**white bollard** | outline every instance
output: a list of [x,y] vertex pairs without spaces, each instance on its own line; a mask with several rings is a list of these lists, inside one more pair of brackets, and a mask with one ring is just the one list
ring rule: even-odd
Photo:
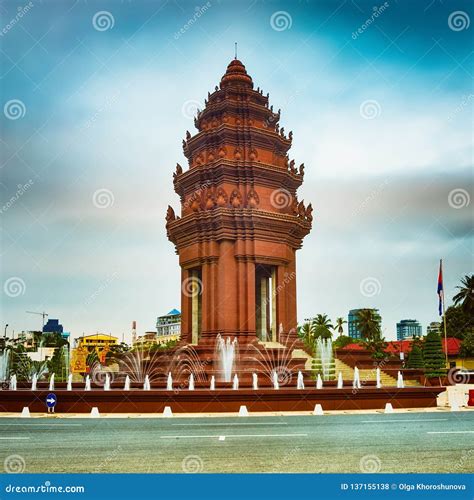
[[173,417],[173,414],[170,406],[165,406],[163,413],[163,417],[169,418]]
[[393,407],[391,403],[386,403],[385,407],[385,411],[383,412],[388,413],[392,413],[394,412]]
[[91,409],[90,416],[92,418],[100,418],[100,413],[98,407],[94,407]]
[[29,407],[23,407],[21,414],[21,418],[28,418],[32,415],[30,415]]
[[313,411],[313,415],[317,415],[319,416],[324,415],[324,412],[321,404],[316,404]]
[[239,410],[238,415],[240,417],[248,417],[249,415],[249,413],[247,407],[245,405],[241,405]]

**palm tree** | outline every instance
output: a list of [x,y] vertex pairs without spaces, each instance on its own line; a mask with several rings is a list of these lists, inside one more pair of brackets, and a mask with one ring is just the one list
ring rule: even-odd
[[461,304],[461,307],[466,314],[471,315],[474,313],[474,275],[465,275],[461,280],[462,286],[455,287],[460,290],[453,298],[453,301],[456,306]]
[[339,333],[339,337],[343,335],[343,325],[347,323],[347,321],[345,321],[343,317],[339,317],[336,319],[336,323],[333,329]]
[[380,317],[373,309],[361,309],[357,314],[356,325],[361,334],[362,337],[365,341],[365,345],[368,350],[372,352],[372,356],[375,358],[383,357],[383,351],[385,347],[385,342],[382,335],[380,325]]
[[318,314],[313,320],[314,332],[315,338],[321,337],[326,339],[327,338],[331,338],[332,335],[331,331],[334,327],[331,322],[330,318],[325,314]]
[[363,339],[368,340],[374,339],[380,335],[380,326],[378,321],[372,309],[360,309],[357,314],[356,322],[356,326],[360,333]]
[[310,321],[312,322],[307,322],[302,325],[298,327],[298,334],[307,349],[312,352],[314,348],[315,332],[314,321]]

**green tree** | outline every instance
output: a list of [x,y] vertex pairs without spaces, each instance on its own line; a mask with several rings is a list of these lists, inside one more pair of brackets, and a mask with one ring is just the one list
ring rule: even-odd
[[473,357],[474,355],[474,332],[470,330],[465,336],[460,348],[460,353],[459,353],[462,358]]
[[423,347],[423,354],[425,374],[426,378],[439,377],[446,373],[445,366],[445,358],[442,347],[441,338],[437,332],[431,332],[426,336]]
[[446,318],[446,326],[447,336],[456,338],[463,339],[466,333],[473,330],[474,323],[474,318],[467,314],[459,304],[458,306],[452,306],[448,307],[445,314]]
[[353,343],[360,343],[360,340],[347,336],[341,335],[333,342],[333,346],[335,349],[339,349]]
[[414,343],[411,351],[408,356],[407,363],[407,368],[417,369],[424,368],[423,354],[422,350],[419,345],[418,345]]
[[314,328],[314,336],[316,340],[319,336],[324,339],[331,338],[332,336],[331,330],[335,329],[329,318],[326,314],[317,314],[312,323]]
[[460,305],[463,310],[471,319],[474,314],[474,275],[465,275],[461,280],[461,286],[456,287],[460,291],[453,297],[453,301],[455,305]]
[[298,335],[303,342],[307,350],[312,353],[314,350],[314,343],[315,339],[314,334],[314,328],[312,320],[311,322],[306,322],[301,326],[298,327]]
[[381,326],[380,324],[381,320],[379,315],[374,309],[362,309],[358,311],[356,319],[356,326],[360,333],[364,341],[364,343],[367,349],[372,352],[372,356],[377,359],[385,357],[384,350],[386,345],[381,332]]
[[347,323],[347,322],[343,317],[339,317],[337,318],[336,319],[336,323],[333,329],[339,333],[339,336],[342,336],[344,331],[343,326],[343,325]]

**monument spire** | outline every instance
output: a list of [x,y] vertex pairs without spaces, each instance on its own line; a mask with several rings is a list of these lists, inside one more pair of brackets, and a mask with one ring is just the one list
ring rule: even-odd
[[237,60],[237,42],[235,42],[235,54],[234,59]]

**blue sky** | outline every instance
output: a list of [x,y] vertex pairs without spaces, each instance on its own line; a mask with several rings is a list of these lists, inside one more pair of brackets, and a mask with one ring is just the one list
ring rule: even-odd
[[76,336],[103,330],[128,338],[131,320],[137,320],[140,331],[153,329],[156,317],[179,305],[180,277],[175,249],[166,239],[164,215],[167,204],[179,205],[171,184],[175,162],[185,164],[180,143],[187,130],[194,131],[192,115],[223,75],[238,41],[238,54],[256,84],[270,94],[271,105],[282,110],[281,125],[295,133],[290,157],[306,165],[305,183],[299,195],[316,208],[313,230],[298,255],[298,315],[300,320],[321,312],[344,317],[351,308],[373,306],[380,309],[387,338],[394,338],[396,320],[416,317],[424,326],[437,318],[436,278],[439,258],[444,258],[446,295],[451,298],[461,276],[472,271],[472,238],[473,8],[469,1],[296,1],[42,1],[1,3],[2,160],[0,169],[2,320],[17,331],[38,327],[41,319],[24,313],[28,310],[48,312]]

